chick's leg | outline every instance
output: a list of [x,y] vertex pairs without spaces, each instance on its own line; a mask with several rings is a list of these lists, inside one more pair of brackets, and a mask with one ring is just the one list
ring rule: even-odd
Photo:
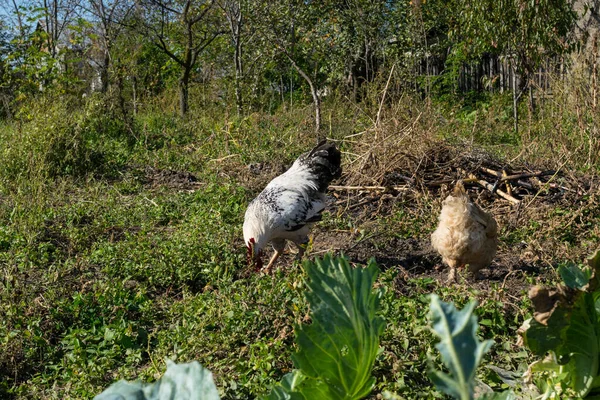
[[450,260],[447,262],[450,269],[450,270],[447,282],[450,283],[456,283],[457,279],[456,278],[456,272],[458,264],[457,262],[453,260]]
[[478,264],[469,264],[467,268],[474,278],[474,279],[479,280],[483,278],[483,277],[480,271],[483,267],[484,269],[484,265]]
[[266,273],[271,273],[271,271],[275,263],[283,251],[285,247],[285,240],[281,239],[277,239],[279,240],[274,240],[273,239],[272,244],[274,251],[275,251],[268,264],[266,268]]

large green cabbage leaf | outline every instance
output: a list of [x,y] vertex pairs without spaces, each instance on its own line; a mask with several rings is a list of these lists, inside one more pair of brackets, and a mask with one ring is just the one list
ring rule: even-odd
[[378,271],[376,263],[372,259],[366,268],[353,268],[345,257],[333,258],[327,254],[322,260],[318,259],[314,262],[305,262],[304,267],[308,276],[306,297],[310,305],[312,324],[296,326],[296,341],[299,350],[291,357],[297,370],[285,376],[281,384],[274,388],[267,398],[275,400],[280,399],[359,399],[368,395],[373,387],[375,380],[371,373],[375,359],[379,349],[379,338],[385,326],[383,319],[376,315],[381,295],[380,291],[373,291],[373,287]]
[[94,400],[219,400],[218,392],[213,380],[212,373],[203,367],[196,361],[184,364],[175,364],[167,359],[167,371],[159,380],[152,384],[147,384],[140,382],[128,382],[124,380],[118,381],[103,392],[95,397]]

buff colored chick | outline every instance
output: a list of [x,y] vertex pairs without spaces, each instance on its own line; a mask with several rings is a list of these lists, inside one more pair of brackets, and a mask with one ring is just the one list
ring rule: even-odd
[[459,181],[451,194],[443,201],[438,226],[431,236],[432,247],[442,256],[443,261],[450,267],[449,282],[456,282],[456,268],[467,265],[470,272],[477,275],[480,269],[489,266],[496,253],[498,241],[498,229],[497,224],[491,214],[487,213],[470,200],[461,181]]

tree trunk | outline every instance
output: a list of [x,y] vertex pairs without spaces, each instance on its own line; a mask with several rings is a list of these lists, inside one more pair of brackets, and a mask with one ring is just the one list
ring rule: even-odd
[[[320,98],[314,85],[312,81],[307,74],[295,65],[300,75],[306,80],[309,85],[311,93],[313,100],[315,116],[315,131],[318,135],[320,131],[321,123],[321,109]],[[318,142],[320,139],[318,137]]]
[[12,0],[14,11],[17,17],[18,24],[20,36],[19,39],[20,39],[19,43],[23,40],[25,36],[24,31],[21,14],[15,0]]
[[516,67],[512,64],[513,80],[513,110],[514,128],[514,132],[515,136],[518,135],[518,104],[519,96],[517,93],[518,90],[517,85],[517,71]]
[[57,0],[53,0],[53,11],[52,34],[52,48],[51,53],[54,59],[57,55],[56,50],[56,46],[58,42],[59,37],[58,28],[59,23],[58,22],[58,2]]
[[109,75],[110,55],[108,49],[105,52],[102,64],[100,73],[101,83],[101,93],[105,93],[108,91],[109,83]]
[[234,57],[235,69],[235,91],[237,111],[238,115],[242,115],[243,111],[243,101],[241,87],[242,71],[241,48],[241,43],[239,35],[236,39]]
[[516,74],[513,74],[513,113],[514,125],[514,129],[515,137],[518,133],[518,101],[516,79]]
[[315,86],[310,78],[296,63],[290,56],[286,54],[287,58],[289,59],[293,66],[301,76],[305,79],[309,86],[313,100],[315,116],[315,131],[317,134],[317,139],[320,140],[319,134],[321,125],[321,112],[320,99]]
[[136,116],[137,114],[138,109],[137,94],[137,76],[133,76],[132,80],[132,84],[133,110],[133,115]]
[[183,68],[184,70],[180,79],[179,80],[179,108],[180,116],[183,117],[186,115],[189,107],[189,80],[191,71],[191,67],[187,66]]

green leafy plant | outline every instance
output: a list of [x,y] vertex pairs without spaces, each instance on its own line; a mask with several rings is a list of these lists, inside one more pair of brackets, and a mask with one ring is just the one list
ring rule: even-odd
[[[494,343],[490,340],[479,341],[476,334],[478,326],[477,319],[473,314],[477,302],[471,302],[461,310],[457,310],[453,304],[441,301],[435,293],[431,296],[430,311],[430,319],[433,332],[441,341],[435,346],[440,352],[443,364],[449,369],[450,374],[431,368],[429,375],[437,389],[457,399],[469,400],[474,398],[475,376],[476,370],[485,355]],[[511,392],[487,394],[485,399],[510,399],[515,397]]]
[[[311,308],[312,324],[296,326],[296,339],[299,349],[292,357],[297,369],[285,376],[280,384],[275,387],[265,399],[359,399],[367,396],[373,388],[376,379],[370,374],[379,349],[379,338],[385,326],[383,319],[376,315],[381,291],[371,291],[378,271],[375,261],[371,260],[366,268],[352,268],[346,258],[327,255],[322,259],[303,263],[309,279],[306,295]],[[158,382],[148,385],[119,381],[94,399],[99,400],[136,399],[161,400],[172,399],[189,400],[202,398],[210,400],[219,398],[210,372],[196,362],[178,365],[167,360],[167,372]]]
[[211,372],[204,368],[196,361],[184,364],[175,364],[167,359],[167,370],[163,376],[159,380],[152,384],[146,384],[139,382],[129,382],[122,380],[114,384],[93,399],[98,400],[200,400],[218,400],[219,396]]
[[317,259],[315,263],[305,262],[304,266],[310,280],[307,284],[309,291],[305,294],[311,308],[312,324],[296,327],[296,339],[299,349],[292,357],[296,370],[285,376],[281,384],[273,389],[268,399],[358,399],[369,395],[376,380],[370,375],[379,347],[379,337],[383,331],[385,324],[381,317],[376,316],[381,293],[371,291],[378,271],[375,261],[371,260],[366,268],[352,268],[345,257],[332,258],[329,254],[322,260]]
[[551,289],[536,286],[531,289],[529,294],[534,308],[534,316],[523,324],[521,331],[524,342],[532,352],[541,358],[530,365],[526,376],[536,384],[546,399],[573,397],[582,398],[600,392],[600,378],[599,374],[600,360],[599,342],[600,338],[600,292],[599,288],[600,250],[588,259],[586,266],[571,264],[559,266],[559,273],[564,282]]

